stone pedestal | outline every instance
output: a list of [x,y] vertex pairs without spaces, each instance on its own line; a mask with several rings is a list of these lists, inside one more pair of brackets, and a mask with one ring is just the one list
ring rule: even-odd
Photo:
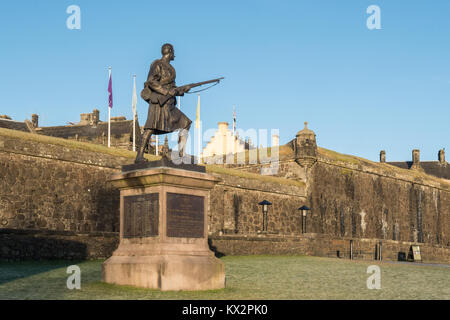
[[[209,250],[207,233],[209,204],[209,192],[217,181],[212,176],[194,168],[184,169],[162,166],[151,168],[140,168],[139,170],[129,171],[113,176],[111,182],[120,189],[120,243],[118,248],[103,265],[103,280],[108,283],[166,290],[207,290],[224,288],[225,284],[224,264]],[[126,170],[133,169],[129,165]]]

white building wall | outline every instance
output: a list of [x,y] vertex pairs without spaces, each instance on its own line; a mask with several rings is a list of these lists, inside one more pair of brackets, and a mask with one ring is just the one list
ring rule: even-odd
[[202,153],[202,158],[215,156],[216,155],[221,155],[232,154],[246,151],[245,150],[245,143],[238,138],[237,136],[233,136],[232,130],[228,129],[228,122],[218,122],[218,129],[215,134],[207,144]]

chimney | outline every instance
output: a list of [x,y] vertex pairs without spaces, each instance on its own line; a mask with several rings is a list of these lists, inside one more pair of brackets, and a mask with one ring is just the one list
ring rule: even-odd
[[420,167],[420,150],[418,149],[414,149],[412,152],[412,164],[411,169],[419,169]]
[[386,154],[385,150],[381,150],[380,153],[380,163],[385,163],[386,161]]
[[31,121],[34,128],[38,128],[38,122],[39,116],[36,114],[32,114],[31,116],[32,120],[33,121]]
[[445,148],[444,148],[440,150],[439,151],[438,155],[438,159],[440,163],[440,164],[444,164],[446,163],[445,158]]

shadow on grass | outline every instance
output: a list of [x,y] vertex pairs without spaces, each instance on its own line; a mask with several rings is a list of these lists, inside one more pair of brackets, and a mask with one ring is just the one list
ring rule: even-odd
[[215,257],[220,258],[225,256],[225,254],[217,250],[217,247],[213,246],[212,243],[211,239],[208,238],[208,243],[210,250],[214,252]]
[[50,231],[30,230],[0,229],[0,261],[16,261],[39,260],[85,260],[87,257],[87,247],[85,243],[64,238],[68,235],[74,235],[63,231]]

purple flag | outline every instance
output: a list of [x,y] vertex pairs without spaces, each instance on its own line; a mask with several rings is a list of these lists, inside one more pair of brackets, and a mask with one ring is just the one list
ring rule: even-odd
[[113,107],[113,103],[112,86],[112,76],[110,71],[109,80],[108,90],[109,98],[109,107],[111,108]]

